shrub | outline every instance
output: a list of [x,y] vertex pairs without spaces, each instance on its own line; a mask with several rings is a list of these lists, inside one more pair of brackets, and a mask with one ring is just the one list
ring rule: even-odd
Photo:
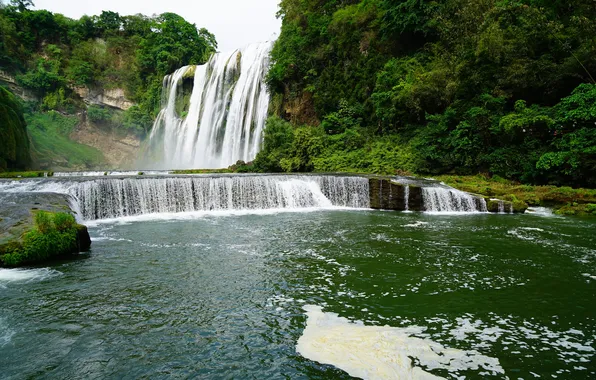
[[73,228],[75,224],[75,220],[73,216],[71,214],[65,213],[58,213],[54,215],[54,223],[56,230],[60,232],[64,232],[68,230]]
[[54,229],[54,227],[51,214],[48,213],[43,211],[39,211],[35,216],[35,223],[38,231],[43,234],[48,233]]

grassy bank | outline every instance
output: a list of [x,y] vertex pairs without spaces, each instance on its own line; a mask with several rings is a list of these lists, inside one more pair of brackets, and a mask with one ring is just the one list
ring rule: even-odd
[[531,206],[544,206],[554,208],[556,213],[564,215],[596,215],[596,189],[591,189],[549,186],[537,186],[525,185],[495,176],[491,178],[482,175],[472,176],[465,176],[444,175],[432,177],[438,180],[444,182],[449,185],[464,191],[481,194],[501,199],[513,201],[519,200],[525,202]]
[[25,118],[27,122],[27,129],[32,140],[31,152],[33,163],[40,168],[45,169],[60,167],[69,168],[89,169],[94,167],[101,166],[105,161],[102,153],[97,149],[72,141],[69,137],[79,121],[76,116],[66,116],[54,111],[46,113],[34,112],[25,114]]
[[19,178],[32,178],[45,177],[49,177],[53,176],[53,172],[49,171],[26,171],[24,172],[0,172],[0,178],[12,179]]

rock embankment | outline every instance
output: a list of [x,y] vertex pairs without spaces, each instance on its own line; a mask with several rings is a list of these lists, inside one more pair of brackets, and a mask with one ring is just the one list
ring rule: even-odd
[[[90,250],[91,240],[86,226],[74,223],[66,223],[50,226],[49,231],[41,231],[40,226],[36,224],[36,215],[41,212],[45,212],[50,216],[50,223],[55,223],[56,219],[52,222],[51,217],[58,215],[71,215],[75,214],[71,208],[69,195],[52,193],[20,192],[18,193],[0,193],[0,266],[6,266],[10,267],[35,264],[39,262],[59,259]],[[18,265],[14,263],[14,257],[19,257]]]

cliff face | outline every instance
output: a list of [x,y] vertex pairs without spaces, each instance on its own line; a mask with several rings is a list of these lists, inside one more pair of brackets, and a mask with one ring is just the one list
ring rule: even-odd
[[122,110],[127,110],[135,104],[126,98],[124,90],[119,88],[108,89],[81,87],[74,87],[73,91],[77,93],[83,100],[86,104],[90,104],[110,107]]
[[140,152],[141,140],[137,135],[124,133],[112,130],[107,130],[95,125],[87,120],[81,122],[69,137],[75,142],[95,148],[104,154],[104,169],[134,169],[136,161]]

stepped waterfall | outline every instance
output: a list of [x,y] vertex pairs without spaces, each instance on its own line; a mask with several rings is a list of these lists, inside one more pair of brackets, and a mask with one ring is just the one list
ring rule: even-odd
[[367,178],[346,176],[284,175],[252,175],[250,176],[193,176],[104,178],[100,177],[84,179],[27,181],[0,184],[0,191],[13,192],[55,192],[72,196],[72,207],[78,211],[80,219],[87,221],[159,213],[174,213],[204,211],[288,210],[332,208],[370,208],[369,189],[369,182]]
[[247,162],[253,160],[261,147],[263,131],[267,115],[270,98],[264,80],[269,64],[269,53],[272,46],[271,41],[252,45],[229,54],[219,53],[213,55],[207,64],[199,66],[185,66],[165,78],[162,96],[162,109],[153,127],[143,160],[143,165],[155,169],[190,169],[194,168],[209,169],[225,168],[240,160]]

